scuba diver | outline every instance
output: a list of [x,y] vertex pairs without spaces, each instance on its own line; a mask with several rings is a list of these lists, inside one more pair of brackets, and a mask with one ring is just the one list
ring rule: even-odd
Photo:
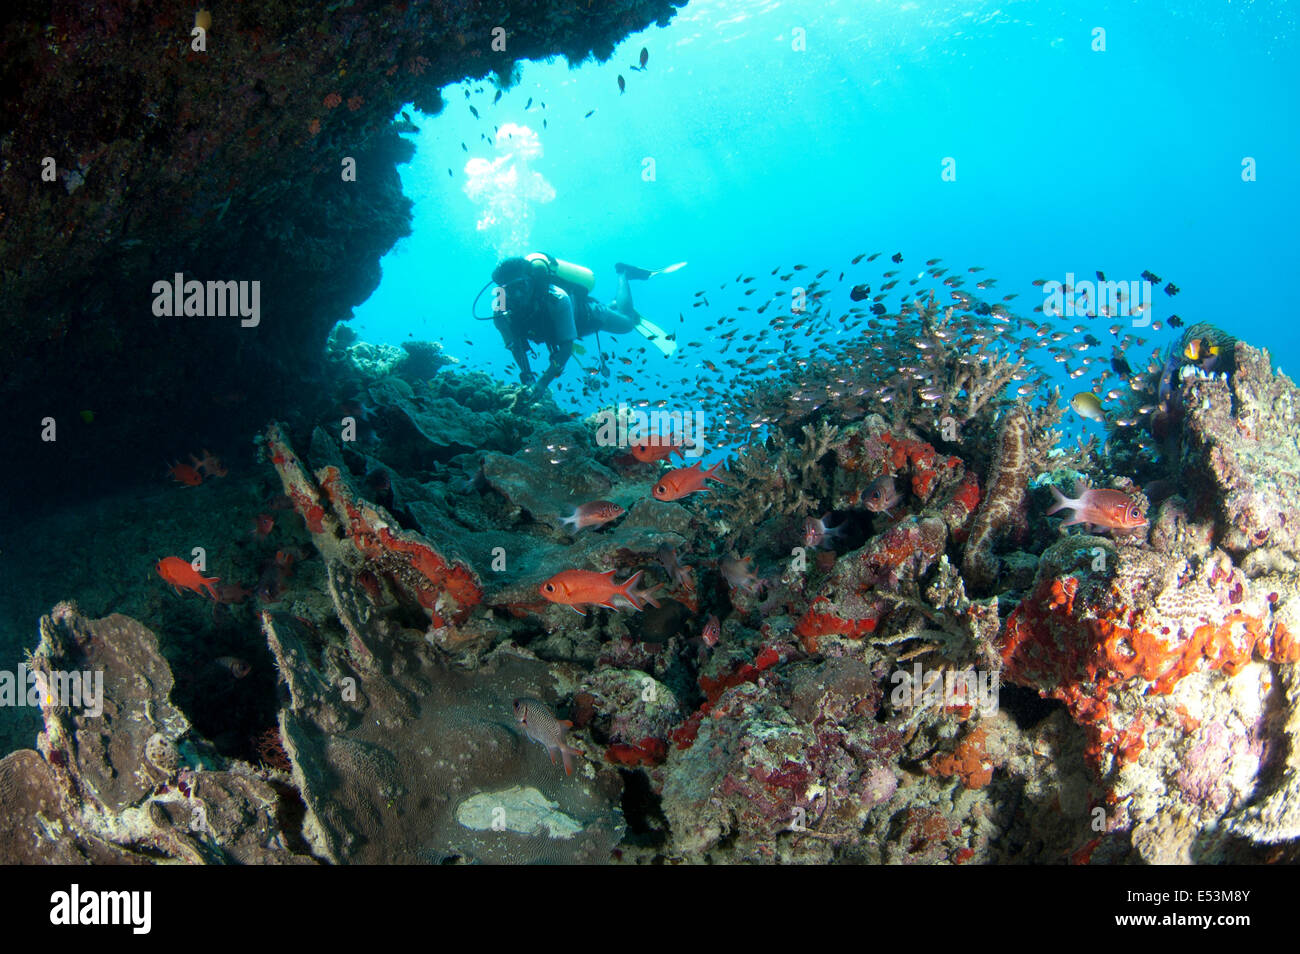
[[[667,355],[671,355],[677,342],[638,313],[633,305],[629,282],[676,270],[687,264],[682,262],[654,271],[620,263],[614,267],[618,275],[617,296],[610,307],[590,297],[596,278],[591,270],[541,253],[509,258],[499,263],[492,273],[492,282],[499,286],[492,317],[504,343],[519,366],[521,384],[531,389],[516,399],[517,403],[533,404],[565,369],[577,338],[601,332],[620,335],[636,329]],[[539,380],[529,364],[530,342],[546,343],[551,358]]]

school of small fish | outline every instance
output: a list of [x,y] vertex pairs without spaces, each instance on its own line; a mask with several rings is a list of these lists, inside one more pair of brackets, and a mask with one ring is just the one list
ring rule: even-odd
[[[679,346],[669,359],[633,334],[605,340],[605,360],[627,365],[628,373],[606,377],[596,365],[573,369],[553,385],[558,402],[622,401],[635,410],[707,407],[713,413],[711,450],[724,450],[744,444],[751,433],[771,424],[779,411],[806,413],[833,402],[847,420],[917,398],[937,415],[959,412],[979,371],[995,365],[1007,367],[1000,402],[1039,398],[1057,400],[1050,387],[1060,375],[1087,385],[1066,403],[1082,420],[1129,429],[1161,409],[1156,393],[1171,356],[1211,371],[1225,342],[1206,332],[1139,356],[1151,333],[1182,327],[1182,319],[1151,320],[1151,302],[1133,305],[1131,315],[1117,321],[1115,304],[1098,304],[1087,287],[1062,286],[1077,323],[1058,327],[1040,303],[1031,318],[1011,311],[1017,292],[994,298],[986,294],[998,284],[979,265],[953,271],[933,257],[911,278],[895,267],[871,279],[859,273],[883,254],[860,253],[843,267],[811,270],[807,264],[777,265],[758,275],[742,274],[691,295],[691,317],[679,312],[676,329],[665,334]],[[637,461],[661,460],[678,449],[652,437],[630,450]],[[765,382],[784,399],[774,404]],[[699,329],[696,335],[683,335],[688,324]],[[902,253],[894,253],[890,262],[902,265]],[[1164,291],[1170,296],[1179,290],[1171,282]],[[735,388],[741,375],[748,387]]]
[[[1011,311],[1018,292],[999,295],[996,281],[979,265],[953,269],[936,256],[909,274],[903,252],[857,252],[845,265],[814,270],[807,263],[779,264],[695,290],[667,337],[678,345],[670,359],[635,335],[605,340],[600,362],[571,369],[552,385],[558,403],[585,407],[594,398],[640,409],[709,407],[715,411],[712,446],[716,451],[738,446],[773,420],[773,408],[759,387],[736,391],[735,380],[796,382],[786,409],[807,411],[832,401],[850,417],[916,396],[941,415],[965,397],[963,382],[977,366],[1001,362],[1013,365],[1006,380],[1008,399],[1048,396],[1054,363],[1065,378],[1086,385],[1066,402],[1079,419],[1119,430],[1152,423],[1171,410],[1159,393],[1171,357],[1213,371],[1227,342],[1217,334],[1189,335],[1144,359],[1137,356],[1152,334],[1184,327],[1178,314],[1155,320],[1155,300],[1172,300],[1182,289],[1148,269],[1139,274],[1153,295],[1127,300],[1123,281],[1112,298],[1097,291],[1107,274],[1071,283],[1031,282],[1046,293],[1029,318]],[[630,449],[637,460],[649,463],[676,451],[675,446],[650,444]],[[965,367],[937,367],[932,356],[959,350]],[[643,46],[628,73],[647,73],[651,51]],[[546,102],[528,97],[523,113],[546,112]],[[480,84],[463,88],[465,100],[491,90]],[[618,361],[628,369],[610,376],[606,363]],[[615,77],[620,95],[629,92],[625,74]],[[1082,320],[1058,327],[1052,319],[1068,316]],[[836,367],[854,367],[852,375],[827,373]],[[474,119],[486,122],[476,105],[467,104]],[[896,267],[870,273],[881,259]],[[1156,444],[1137,437],[1140,447],[1155,452]],[[491,145],[500,126],[479,138]],[[503,89],[496,89],[490,106],[501,104]],[[1054,285],[1060,289],[1054,298],[1045,292]],[[676,493],[670,480],[662,492]]]

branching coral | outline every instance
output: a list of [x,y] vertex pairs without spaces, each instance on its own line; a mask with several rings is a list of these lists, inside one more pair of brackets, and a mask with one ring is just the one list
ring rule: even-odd
[[[921,330],[912,344],[920,351],[916,373],[933,388],[936,399],[925,407],[923,416],[913,416],[909,423],[919,426],[951,416],[964,425],[1009,403],[1005,390],[1014,382],[1025,380],[1030,374],[1023,354],[1009,348],[991,346],[996,339],[996,333],[987,329],[971,329],[963,319],[954,319],[954,307],[944,308],[942,318],[932,297],[912,310]],[[1001,323],[1007,324],[1008,320],[999,316]]]
[[[807,491],[808,485],[825,484],[825,477],[816,473],[816,458],[811,458],[781,430],[776,429],[763,440],[756,438],[742,448],[732,463],[729,473],[729,485],[717,489],[712,502],[721,519],[715,519],[714,526],[722,536],[724,546],[736,546],[744,550],[761,525],[786,520],[796,520],[808,515],[815,506],[815,500]],[[821,446],[823,456],[836,430],[824,424],[820,432],[806,426],[804,447],[814,452]]]
[[[933,298],[905,305],[899,314],[868,320],[868,335],[847,339],[829,357],[802,362],[797,384],[785,379],[760,380],[732,401],[739,413],[725,426],[720,443],[736,446],[746,443],[750,421],[766,419],[790,431],[821,419],[842,424],[874,413],[880,415],[894,432],[912,432],[931,442],[990,432],[999,413],[1018,401],[1012,387],[1019,382],[1021,395],[1047,379],[1025,356],[1033,341],[1014,338],[1020,327],[1003,305],[985,305],[963,294],[963,308],[939,308]],[[1041,397],[1054,401],[1060,396],[1045,394]]]
[[820,496],[827,491],[827,483],[825,474],[820,467],[820,462],[832,449],[840,433],[840,428],[823,419],[816,426],[804,425],[801,429],[804,439],[800,452],[799,468],[800,472],[800,489],[813,496]]

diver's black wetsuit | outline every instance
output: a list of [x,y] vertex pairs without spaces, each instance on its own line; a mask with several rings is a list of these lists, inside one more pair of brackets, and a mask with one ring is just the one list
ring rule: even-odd
[[563,370],[571,354],[574,340],[598,331],[619,334],[634,330],[641,319],[632,306],[626,279],[621,274],[616,309],[587,298],[576,307],[573,297],[558,285],[548,284],[545,290],[521,307],[512,309],[508,314],[498,314],[494,320],[505,344],[521,369],[521,381],[530,385],[534,378],[528,359],[528,342],[546,343],[551,351],[550,364],[534,390],[534,397],[539,395]]

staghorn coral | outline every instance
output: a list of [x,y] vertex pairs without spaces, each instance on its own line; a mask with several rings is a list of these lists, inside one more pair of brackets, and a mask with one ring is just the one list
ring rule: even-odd
[[1065,412],[1065,405],[1060,403],[1060,391],[1058,387],[1051,392],[1050,401],[1028,407],[1020,404],[1019,409],[1027,415],[1029,429],[1029,452],[1032,469],[1037,473],[1046,472],[1064,467],[1080,470],[1097,456],[1097,439],[1095,435],[1079,439],[1075,445],[1067,448],[1061,448],[1062,433],[1058,427]]
[[[825,474],[820,468],[820,462],[833,449],[839,435],[839,428],[826,420],[821,420],[816,426],[804,425],[801,430],[804,440],[800,450],[799,472],[800,476],[799,486],[804,493],[814,496],[821,496],[827,490]],[[798,515],[797,510],[792,512]]]
[[[1032,379],[1041,384],[1047,377],[1024,357],[1031,343],[1011,337],[1020,328],[1002,304],[986,305],[963,293],[961,312],[950,306],[941,311],[933,299],[906,304],[900,313],[868,321],[869,336],[848,340],[825,360],[803,361],[797,383],[782,379],[759,380],[732,400],[740,413],[727,418],[719,443],[739,447],[751,442],[751,421],[776,422],[789,432],[827,420],[836,425],[876,413],[895,432],[912,432],[936,442],[955,429],[964,441],[990,431],[999,414],[1018,402],[1008,391],[1013,384]],[[1059,417],[1058,393],[1045,393],[1038,412]]]
[[[797,476],[801,473],[812,473],[817,459],[809,460],[792,438],[780,429],[774,429],[764,438],[752,437],[738,452],[728,472],[728,484],[714,489],[712,507],[717,516],[713,520],[713,526],[720,535],[724,546],[747,550],[762,528],[769,529],[776,524],[787,522],[792,524],[810,513],[816,503]],[[809,426],[803,447],[815,452],[818,446],[818,434]]]
[[[941,317],[932,295],[926,302],[918,304],[913,311],[922,332],[913,342],[921,352],[918,362],[927,381],[940,392],[939,397],[924,409],[930,420],[941,420],[952,415],[961,425],[989,415],[1007,404],[1006,391],[1009,385],[1028,376],[1024,355],[1006,348],[984,347],[993,341],[993,335],[986,331],[967,329],[961,319],[954,319],[955,309],[950,306],[944,309]],[[914,418],[909,422],[920,428],[928,418]],[[1007,319],[999,312],[998,319],[1005,323]]]

